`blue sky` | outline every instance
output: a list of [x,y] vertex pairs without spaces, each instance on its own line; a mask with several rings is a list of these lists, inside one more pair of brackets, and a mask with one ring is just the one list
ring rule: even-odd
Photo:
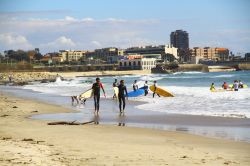
[[190,47],[198,46],[203,47],[207,46],[216,47],[226,47],[235,52],[250,52],[250,17],[248,10],[250,6],[250,1],[246,0],[144,0],[44,0],[0,0],[0,52],[9,49],[30,49],[39,47],[43,53],[63,49],[86,49],[91,50],[97,48],[108,47],[113,46],[123,48],[134,46],[149,45],[168,44],[171,31],[182,29],[188,31],[190,36]]

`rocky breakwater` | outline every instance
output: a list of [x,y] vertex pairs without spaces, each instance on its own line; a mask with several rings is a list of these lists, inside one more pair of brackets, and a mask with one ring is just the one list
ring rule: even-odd
[[0,73],[0,84],[4,85],[8,84],[13,85],[18,85],[20,86],[28,84],[30,82],[37,81],[46,82],[50,82],[55,81],[56,77],[56,75],[53,75],[48,72],[3,72],[5,73]]
[[177,72],[184,72],[193,71],[204,72],[208,72],[208,67],[207,65],[197,64],[183,64],[172,63],[168,64],[165,64],[157,65],[156,68],[154,68],[152,69],[152,73],[165,73],[167,74]]

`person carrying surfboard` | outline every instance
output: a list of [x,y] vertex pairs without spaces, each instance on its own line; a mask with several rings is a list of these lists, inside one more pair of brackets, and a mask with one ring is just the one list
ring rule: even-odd
[[[118,87],[118,83],[116,78],[115,81],[113,83],[113,88],[116,87]],[[115,91],[114,92],[113,99],[117,98]]]
[[[125,105],[126,107],[125,97],[128,96],[127,89],[124,83],[124,80],[121,80],[119,85],[118,88],[118,95],[119,103],[120,115],[123,111],[124,114]],[[123,108],[122,106],[123,104]]]
[[94,99],[95,113],[97,113],[98,116],[99,112],[99,108],[100,96],[100,90],[101,88],[103,92],[105,97],[106,97],[105,92],[103,85],[100,81],[100,77],[99,79],[97,76],[96,81],[92,86],[93,93]]
[[135,80],[133,84],[133,90],[135,91],[139,89],[137,84],[137,80]]
[[162,97],[158,94],[156,92],[157,88],[158,84],[157,86],[157,81],[154,81],[153,87],[154,85],[153,99],[155,95],[156,94],[160,97]]

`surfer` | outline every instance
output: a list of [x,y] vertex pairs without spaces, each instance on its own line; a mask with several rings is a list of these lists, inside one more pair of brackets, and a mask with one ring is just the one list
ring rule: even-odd
[[154,88],[153,99],[155,95],[156,94],[160,97],[160,95],[156,93],[157,88],[157,81],[154,81],[154,85],[153,83]]
[[133,89],[134,91],[138,90],[137,80],[135,80],[133,84]]
[[[113,83],[113,88],[116,87],[118,87],[118,83],[116,78],[115,81]],[[115,91],[114,92],[113,99],[116,98],[117,98]]]
[[148,84],[148,81],[145,81],[144,88],[144,94],[146,97],[148,93],[148,89],[149,89],[147,82]]
[[93,84],[92,87],[94,97],[95,113],[97,113],[98,116],[99,112],[99,108],[100,96],[100,90],[101,88],[103,92],[105,97],[106,97],[104,87],[103,89],[103,85],[100,81],[100,78],[97,77],[96,79],[96,83]]
[[210,86],[210,91],[214,91],[215,90],[215,86],[213,82]]
[[[126,96],[128,95],[126,86],[124,84],[124,80],[122,80],[121,79],[120,84],[118,87],[118,95],[119,103],[120,115],[123,111],[124,114],[125,105],[126,107],[125,96]],[[123,104],[123,108],[122,106]]]
[[239,82],[239,88],[243,88],[243,83],[240,79]]
[[233,86],[234,91],[238,91],[239,87],[239,84],[237,80],[235,80]]
[[227,90],[228,89],[228,85],[225,81],[222,86],[223,89]]

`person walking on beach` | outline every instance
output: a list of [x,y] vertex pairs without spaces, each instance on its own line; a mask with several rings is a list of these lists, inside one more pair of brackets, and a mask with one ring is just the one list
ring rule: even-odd
[[126,85],[125,87],[124,80],[121,80],[119,85],[118,87],[118,91],[119,89],[118,94],[119,104],[120,114],[124,113],[125,105],[126,107],[125,97],[128,95]]
[[[113,88],[116,87],[118,87],[118,83],[116,78],[115,81],[113,83]],[[117,98],[115,91],[114,92],[113,99]]]
[[149,88],[147,83],[149,82],[147,81],[145,81],[144,88],[144,95],[147,96]]
[[137,80],[135,80],[133,84],[133,89],[134,91],[138,90]]
[[157,81],[154,81],[154,85],[153,83],[154,88],[153,99],[155,95],[156,94],[160,97],[159,93],[158,95],[156,92],[157,88],[158,84],[157,86]]
[[100,90],[101,88],[103,92],[105,97],[106,97],[105,92],[103,85],[100,81],[100,78],[96,78],[96,82],[92,85],[92,87],[94,98],[95,114],[99,115],[97,114],[99,114],[99,110],[100,94]]
[[10,84],[12,81],[12,76],[10,75],[8,76],[9,82]]

